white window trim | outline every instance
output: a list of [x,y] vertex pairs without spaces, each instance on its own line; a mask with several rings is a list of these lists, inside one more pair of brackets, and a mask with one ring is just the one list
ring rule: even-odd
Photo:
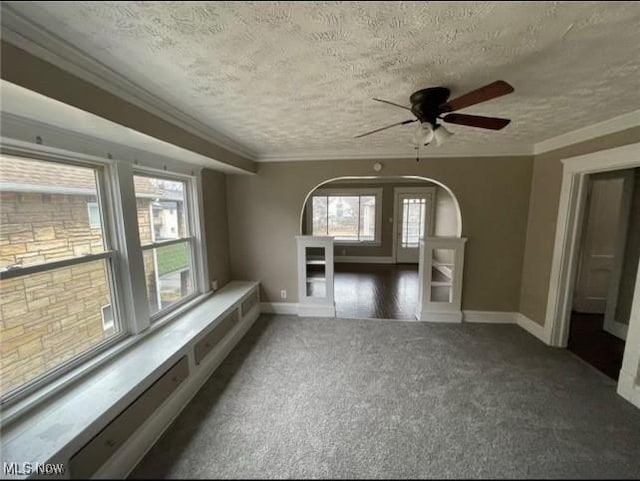
[[314,197],[331,196],[375,196],[375,232],[373,241],[347,240],[339,240],[334,238],[334,245],[369,246],[380,246],[382,242],[381,236],[382,232],[382,207],[383,188],[337,188],[323,189],[321,188],[314,191],[309,197],[306,208],[307,210],[307,232],[312,236],[313,224],[313,211],[312,209]]
[[[109,278],[114,319],[121,327],[121,331],[110,339],[32,380],[0,400],[0,418],[3,423],[18,416],[44,401],[81,377],[98,368],[160,328],[183,314],[208,298],[210,294],[204,232],[203,196],[201,182],[200,168],[195,166],[189,175],[158,169],[136,166],[135,170],[158,176],[179,178],[187,181],[189,209],[192,242],[194,294],[174,304],[170,310],[160,312],[152,324],[148,309],[144,271],[138,228],[135,192],[133,186],[134,165],[129,161],[113,159],[110,154],[105,158],[1,137],[0,150],[3,154],[37,160],[51,161],[101,169],[103,174],[99,176],[98,188],[104,235],[110,240],[108,246],[117,248],[117,260],[111,263],[112,274]],[[93,256],[84,256],[84,262],[91,260]],[[142,290],[144,302],[138,302]],[[111,251],[96,256],[109,256]],[[28,266],[32,272],[37,266]],[[142,276],[136,282],[135,275]],[[72,259],[62,262],[76,262]]]

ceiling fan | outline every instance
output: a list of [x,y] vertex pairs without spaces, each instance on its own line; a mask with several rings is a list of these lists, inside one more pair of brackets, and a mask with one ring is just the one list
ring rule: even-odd
[[408,110],[417,118],[399,122],[355,136],[356,139],[391,128],[416,122],[420,124],[413,137],[413,143],[418,147],[427,145],[435,139],[436,145],[440,145],[453,134],[445,129],[443,125],[439,124],[438,120],[449,123],[493,130],[500,130],[510,124],[510,119],[451,113],[467,107],[512,93],[515,89],[505,81],[499,80],[449,101],[450,89],[443,87],[436,87],[424,89],[414,92],[410,97],[411,108],[396,103],[381,99],[375,98],[373,100]]

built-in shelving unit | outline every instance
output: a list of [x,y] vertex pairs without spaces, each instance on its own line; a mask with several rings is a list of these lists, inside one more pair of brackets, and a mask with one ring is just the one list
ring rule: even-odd
[[454,237],[429,237],[420,242],[419,301],[416,317],[421,320],[445,322],[462,322],[461,302],[462,276],[464,261],[464,249],[467,239]]
[[299,277],[298,307],[299,315],[304,316],[335,316],[335,308],[333,294],[333,238],[322,236],[297,236],[298,271]]

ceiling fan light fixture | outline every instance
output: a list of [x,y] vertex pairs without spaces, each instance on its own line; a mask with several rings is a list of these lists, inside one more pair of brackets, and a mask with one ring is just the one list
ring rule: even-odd
[[439,125],[434,131],[434,135],[436,146],[440,146],[447,141],[450,137],[455,134],[446,129],[443,125]]
[[434,136],[434,130],[429,122],[423,122],[416,130],[413,136],[413,143],[418,146],[422,146],[427,145],[433,140]]

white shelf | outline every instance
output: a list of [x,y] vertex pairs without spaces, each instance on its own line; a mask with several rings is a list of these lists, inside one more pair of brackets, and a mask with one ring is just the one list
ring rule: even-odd
[[307,283],[320,282],[326,282],[326,278],[324,277],[308,277],[306,281]]
[[326,261],[322,260],[307,260],[306,263],[308,265],[326,265]]
[[444,287],[450,287],[452,286],[452,282],[435,281],[431,281],[431,286]]

